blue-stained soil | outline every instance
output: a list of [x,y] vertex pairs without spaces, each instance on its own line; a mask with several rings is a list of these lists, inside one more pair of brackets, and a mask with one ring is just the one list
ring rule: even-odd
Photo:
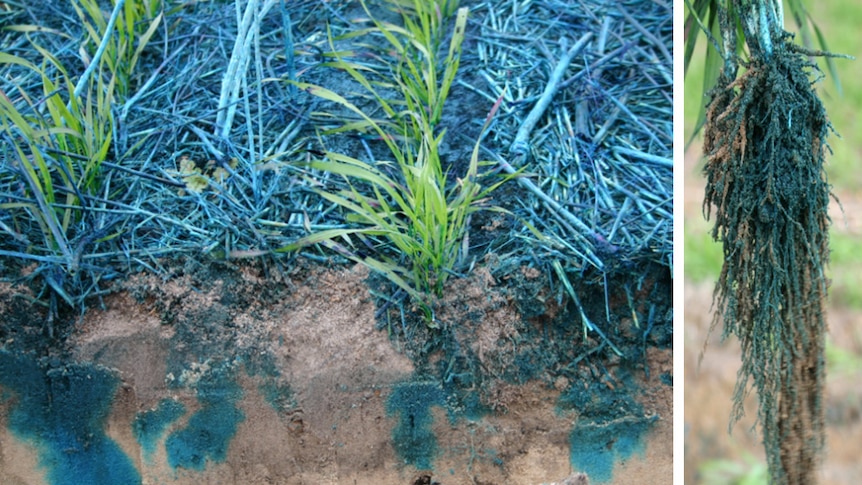
[[629,458],[635,451],[643,455],[644,447],[642,440],[654,420],[644,418],[633,418],[632,420],[614,421],[606,423],[594,422],[578,423],[570,434],[570,444],[571,460],[573,468],[585,473],[589,476],[592,483],[610,483],[613,477],[613,469],[616,462]]
[[239,409],[238,405],[243,396],[243,391],[236,381],[235,369],[231,366],[226,364],[215,368],[203,375],[197,385],[197,396],[202,408],[191,416],[186,426],[171,433],[165,443],[169,464],[173,469],[180,468],[202,470],[206,468],[208,462],[218,463],[226,461],[229,444],[237,430],[238,425],[245,419],[244,413]]
[[431,382],[405,382],[394,387],[387,401],[387,411],[390,416],[397,415],[399,420],[392,433],[392,441],[395,449],[402,463],[412,465],[421,470],[431,469],[434,458],[437,452],[437,440],[431,428],[434,420],[430,410],[434,406],[446,406],[446,397],[444,391],[438,384]]
[[155,409],[144,411],[138,414],[133,424],[134,433],[136,438],[141,446],[143,451],[143,457],[146,463],[152,463],[152,458],[157,446],[168,427],[175,421],[184,415],[186,411],[185,406],[179,401],[169,398],[164,398]]
[[604,383],[592,382],[586,386],[580,383],[570,386],[560,397],[558,406],[561,411],[576,411],[579,419],[570,434],[571,463],[574,469],[587,473],[592,483],[608,483],[612,480],[615,463],[628,458],[635,452],[642,454],[644,450],[643,439],[657,417],[645,417],[642,406],[633,399],[632,390],[638,388],[631,375],[623,370],[618,370],[616,378],[626,385],[609,386]]
[[32,445],[38,450],[40,466],[45,469],[48,482],[52,485],[76,485],[80,484],[105,485],[139,484],[143,480],[129,458],[114,441],[105,434],[106,421],[119,380],[113,372],[101,366],[84,363],[62,363],[54,359],[38,358],[28,353],[14,353],[0,349],[0,384],[6,391],[3,397],[5,404],[10,406],[8,427],[18,438]]
[[[469,310],[455,323],[433,330],[422,321],[397,318],[381,321],[381,328],[388,328],[397,345],[414,363],[415,374],[393,386],[385,402],[386,412],[392,418],[391,442],[400,464],[432,471],[436,460],[464,450],[446,449],[435,434],[435,415],[453,425],[462,419],[477,420],[488,414],[502,411],[498,399],[499,383],[515,386],[531,381],[541,381],[551,389],[564,389],[558,383],[568,383],[557,404],[561,413],[577,417],[576,428],[559,430],[560,443],[569,435],[571,467],[589,474],[593,483],[611,482],[616,464],[643,449],[642,440],[655,420],[644,416],[643,408],[634,399],[640,389],[632,374],[646,370],[640,363],[647,345],[663,346],[669,331],[660,307],[650,303],[642,313],[641,327],[604,327],[625,355],[613,356],[610,348],[595,338],[585,338],[579,309],[571,302],[558,308],[553,318],[545,314],[546,307],[534,304],[540,283],[530,292],[529,281],[518,279],[496,289],[501,295],[481,295],[482,302],[458,297],[451,306]],[[237,309],[225,302],[163,316],[173,330],[166,361],[165,383],[186,397],[193,391],[198,403],[167,398],[127,422],[140,446],[143,466],[200,471],[227,460],[238,429],[246,417],[240,406],[244,396],[240,382],[256,386],[274,410],[284,414],[298,407],[295,394],[282,376],[274,353],[251,346],[237,345],[237,326],[233,319]],[[102,366],[33,356],[51,354],[55,344],[33,338],[48,348],[35,353],[29,348],[0,350],[0,404],[9,411],[8,424],[14,435],[36,447],[49,484],[83,483],[102,484],[142,483],[132,459],[105,433],[106,421],[119,384],[118,373]],[[495,326],[488,331],[482,312],[509,310],[512,303],[524,317],[484,347],[474,346],[478,339],[494,336]],[[498,451],[481,442],[474,448],[470,444],[470,464],[483,461],[503,472],[504,462],[512,458],[508,450]],[[584,301],[597,302],[583,309],[593,321],[600,321],[605,311],[602,295],[586,294]],[[170,297],[156,293],[156,301],[171,302]],[[7,338],[19,348],[26,340]]]
[[[447,307],[467,309],[459,323],[430,331],[423,321],[405,321],[398,313],[378,320],[379,328],[386,328],[417,369],[415,378],[395,387],[387,403],[388,413],[400,416],[391,438],[402,463],[430,471],[437,453],[437,440],[432,431],[431,406],[442,406],[452,423],[463,418],[475,420],[493,411],[495,384],[501,381],[518,385],[537,380],[555,388],[557,382],[569,382],[558,401],[559,412],[577,415],[577,426],[570,430],[570,461],[575,470],[587,472],[594,484],[611,481],[615,464],[643,448],[641,444],[655,417],[646,417],[643,408],[634,398],[641,391],[633,372],[648,372],[645,356],[647,346],[666,347],[671,344],[672,324],[666,295],[670,284],[669,273],[657,267],[649,267],[658,278],[632,289],[638,296],[638,324],[619,325],[623,315],[630,319],[632,309],[627,300],[608,302],[600,285],[579,286],[582,308],[570,299],[557,310],[553,318],[548,313],[549,297],[537,298],[546,291],[544,280],[526,278],[523,272],[503,261],[500,268],[489,268],[496,281],[505,283],[496,287],[497,299],[487,294],[479,301],[471,300],[467,292],[452,295],[446,302]],[[485,356],[476,354],[474,343],[487,335],[477,323],[483,321],[484,315],[512,302],[522,318],[513,324],[514,329],[495,342],[496,348],[485,347]],[[602,322],[604,335],[614,343],[613,349],[593,331],[586,339],[583,319],[586,315],[592,322]],[[621,287],[630,284],[630,273],[624,272],[608,277],[608,283]],[[611,372],[604,366],[611,358],[615,363]],[[607,303],[614,311],[609,320]],[[368,285],[377,285],[372,274]]]
[[[234,315],[245,311],[261,289],[243,284],[236,273],[229,272],[206,273],[206,280],[198,283],[205,287],[208,280],[223,280],[231,290],[220,294],[220,300],[209,306],[194,307],[177,314],[167,313],[164,317],[174,330],[167,362],[168,386],[195,390],[200,407],[188,418],[183,427],[170,432],[164,442],[168,463],[172,469],[180,468],[199,471],[205,470],[210,463],[222,463],[227,459],[230,444],[245,416],[239,406],[244,394],[238,380],[241,374],[251,377],[272,407],[280,413],[288,411],[296,405],[291,388],[280,379],[280,371],[269,354],[237,345]],[[175,296],[157,293],[159,302],[170,302]]]

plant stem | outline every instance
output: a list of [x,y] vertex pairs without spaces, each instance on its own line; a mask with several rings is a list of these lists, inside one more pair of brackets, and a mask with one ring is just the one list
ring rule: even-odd
[[519,166],[526,162],[529,151],[529,135],[550,103],[566,70],[573,59],[585,46],[592,36],[592,32],[588,32],[581,37],[568,51],[559,62],[552,73],[541,97],[520,126],[515,138],[509,149],[510,155],[514,157],[513,162]]
[[[101,58],[111,38],[114,27],[126,0],[118,0],[107,25],[100,44],[93,58],[75,87],[74,92],[74,97],[80,97],[88,80],[92,73],[98,65]],[[70,107],[67,104],[67,109]]]

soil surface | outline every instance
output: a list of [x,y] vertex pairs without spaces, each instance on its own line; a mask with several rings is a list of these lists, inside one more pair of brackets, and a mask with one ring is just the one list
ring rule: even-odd
[[[698,360],[704,347],[712,317],[711,306],[714,282],[687,282],[684,295],[685,351],[685,483],[737,483],[743,477],[759,477],[755,483],[765,482],[765,457],[758,430],[755,426],[757,399],[753,392],[745,402],[746,415],[728,432],[733,390],[741,360],[739,344],[735,339],[720,342],[721,327],[714,330],[699,367]],[[858,459],[858,443],[862,441],[862,391],[858,385],[858,370],[828,368],[825,401],[827,426],[826,449],[819,484],[855,484],[862,475],[862,466]],[[862,355],[862,336],[858,324],[862,319],[858,311],[832,304],[828,309],[829,340],[834,346],[857,356]],[[684,213],[686,226],[707,229],[701,210],[704,183],[698,158],[701,148],[692,143],[685,158],[685,194]],[[832,230],[856,234],[861,230],[854,208],[860,204],[859,197],[852,194],[839,194],[846,216],[834,202],[829,211],[833,221]],[[842,290],[832,287],[831,292]]]

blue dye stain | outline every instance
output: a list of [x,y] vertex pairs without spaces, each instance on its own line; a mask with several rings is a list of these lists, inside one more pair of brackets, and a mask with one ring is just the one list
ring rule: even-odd
[[[488,407],[482,403],[478,392],[474,391],[470,391],[465,394],[461,400],[461,404],[463,408],[463,415],[470,420],[477,421],[489,413]],[[455,419],[454,421],[450,415],[450,420],[454,425]]]
[[666,385],[673,387],[673,375],[669,372],[665,372],[660,375],[660,381]]
[[570,434],[571,463],[574,469],[587,473],[592,483],[605,483],[611,481],[614,464],[618,461],[627,459],[635,452],[643,453],[644,449],[642,439],[657,417],[644,417],[643,408],[632,396],[631,388],[636,385],[629,373],[621,369],[616,376],[626,385],[612,389],[598,382],[591,382],[588,386],[572,385],[560,397],[558,404],[559,410],[577,410],[580,419]]
[[168,427],[172,423],[184,415],[186,410],[185,406],[178,401],[168,398],[164,398],[155,409],[146,411],[139,413],[133,423],[133,431],[143,451],[143,457],[146,463],[152,463],[152,456],[155,451],[157,444]]
[[36,359],[33,355],[13,353],[0,349],[0,386],[7,390],[6,399],[12,403],[8,418],[8,428],[16,437],[34,445],[38,449],[40,466],[45,469],[48,483],[52,485],[105,484],[140,484],[142,479],[131,460],[114,441],[104,433],[105,424],[119,379],[108,369],[94,364],[50,362],[46,359]]
[[259,389],[263,395],[265,399],[276,412],[283,413],[296,407],[297,403],[294,397],[294,394],[290,386],[273,382],[266,382],[259,385]]
[[432,406],[445,406],[445,393],[438,384],[426,382],[406,382],[395,386],[387,401],[387,413],[391,416],[395,414],[399,414],[399,424],[393,429],[392,436],[393,444],[396,451],[403,463],[414,466],[419,469],[426,470],[430,469],[437,450],[437,440],[431,429],[433,418],[431,411]]
[[613,467],[616,461],[626,459],[636,452],[643,454],[644,450],[642,438],[655,420],[644,418],[634,421],[602,423],[593,422],[577,425],[570,434],[570,446],[572,467],[589,475],[591,483],[606,483],[611,481]]
[[244,396],[241,387],[237,384],[232,370],[221,365],[201,378],[197,385],[197,396],[202,408],[191,416],[186,427],[172,432],[165,442],[169,465],[174,469],[181,468],[196,470],[204,470],[208,461],[219,463],[226,459],[229,445],[236,432],[239,423],[245,419],[244,413],[237,407],[237,403]]

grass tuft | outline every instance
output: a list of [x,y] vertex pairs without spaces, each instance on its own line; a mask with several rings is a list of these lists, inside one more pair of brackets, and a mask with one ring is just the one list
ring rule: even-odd
[[[346,219],[353,227],[324,230],[310,235],[279,250],[292,251],[308,245],[321,243],[381,273],[420,304],[429,325],[434,325],[432,299],[441,295],[446,281],[465,260],[466,252],[463,247],[471,215],[483,209],[505,212],[502,208],[485,206],[486,198],[508,177],[486,187],[480,184],[479,141],[474,146],[465,177],[451,182],[441,165],[439,147],[446,133],[437,129],[446,99],[457,72],[468,12],[465,7],[458,10],[447,54],[441,62],[437,53],[444,23],[439,5],[432,9],[426,2],[416,1],[410,10],[400,8],[405,26],[401,27],[372,19],[374,27],[363,32],[382,35],[398,60],[388,67],[395,79],[393,86],[400,98],[393,100],[385,98],[360,66],[346,61],[336,52],[334,67],[344,70],[367,90],[387,116],[387,120],[376,120],[342,96],[322,87],[300,82],[291,82],[298,88],[348,110],[360,119],[344,125],[352,130],[365,129],[383,141],[394,161],[369,163],[342,154],[327,152],[325,156],[302,164],[305,168],[342,176],[348,188],[334,193],[322,187],[316,190],[320,196],[348,212]],[[402,256],[397,259],[386,256],[378,243],[381,238]],[[502,100],[501,96],[488,115],[482,131],[487,129]],[[376,248],[373,256],[358,250],[364,246]],[[368,187],[372,195],[365,195],[359,186]]]

